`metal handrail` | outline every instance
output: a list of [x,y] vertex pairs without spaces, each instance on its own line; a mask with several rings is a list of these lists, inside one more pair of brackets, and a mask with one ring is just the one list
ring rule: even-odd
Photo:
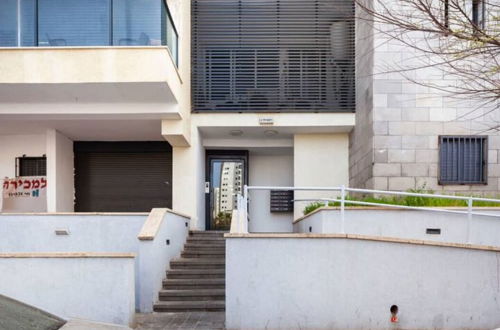
[[[238,200],[238,221],[242,221],[246,223],[240,223],[238,227],[244,229],[244,232],[248,232],[248,195],[250,190],[282,190],[305,191],[340,191],[340,199],[321,198],[311,199],[294,199],[294,201],[304,201],[335,202],[340,203],[341,227],[341,233],[345,233],[345,204],[389,207],[394,208],[419,210],[423,211],[440,212],[459,214],[466,214],[468,218],[467,225],[467,240],[470,244],[470,232],[472,215],[496,217],[500,217],[500,215],[484,213],[473,212],[473,205],[474,201],[482,201],[500,203],[500,199],[495,199],[478,197],[434,194],[396,191],[389,191],[346,187],[342,185],[337,187],[285,187],[263,186],[250,186],[244,185],[243,194]],[[408,196],[430,198],[437,198],[461,200],[467,201],[467,211],[451,210],[441,207],[425,207],[377,203],[360,201],[346,200],[346,192],[354,192],[391,195]]]

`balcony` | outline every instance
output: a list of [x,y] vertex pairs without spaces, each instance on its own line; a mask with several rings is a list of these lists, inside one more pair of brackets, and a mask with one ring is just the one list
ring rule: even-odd
[[165,2],[160,0],[3,0],[0,3],[0,90],[0,115],[18,116],[23,115],[71,115],[78,114],[115,115],[126,114],[154,118],[180,118],[178,103],[181,96],[182,82],[177,68],[178,60],[178,35]]
[[177,48],[178,44],[178,35],[167,6],[163,0],[148,0],[144,1],[128,0],[1,0],[0,5],[0,47],[55,47],[78,46],[168,46],[176,64],[178,60]]
[[220,113],[236,112],[255,113],[261,112],[300,113],[316,112],[333,113],[351,113],[355,111],[355,8],[353,0],[315,0],[308,1],[286,0],[192,0],[192,111]]

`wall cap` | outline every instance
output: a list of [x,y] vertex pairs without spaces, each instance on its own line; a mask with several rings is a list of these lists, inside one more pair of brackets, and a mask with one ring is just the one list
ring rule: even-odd
[[[388,206],[358,206],[356,207],[345,207],[345,211],[364,211],[368,210],[375,211],[407,211],[428,212],[432,212],[428,210],[407,209],[387,207]],[[321,207],[313,211],[294,220],[293,225],[313,215],[322,211],[333,211],[331,210],[339,211],[341,207]],[[452,210],[462,210],[467,211],[468,207],[443,207],[429,206],[425,206],[426,208],[430,208]],[[493,207],[489,206],[487,207],[473,207],[473,210],[489,211],[500,211],[500,207]]]
[[167,208],[156,208],[152,209],[142,227],[137,238],[142,241],[145,240],[154,240],[155,237],[159,230],[164,218],[167,213],[170,213],[184,218],[190,221],[190,216],[177,212]]
[[250,234],[233,234],[229,233],[224,235],[225,239],[238,238],[285,238],[308,239],[347,239],[371,241],[393,243],[397,243],[428,246],[460,248],[464,249],[477,250],[496,252],[500,252],[500,247],[470,244],[441,242],[422,240],[387,237],[382,237],[366,235],[346,234],[318,234],[296,233],[276,233],[256,234],[258,233]]
[[23,213],[15,212],[11,213],[7,212],[0,212],[0,216],[18,216],[20,215],[25,216],[29,215],[34,216],[146,216],[150,214],[147,212],[27,212]]
[[37,253],[29,252],[24,252],[20,253],[0,253],[0,259],[11,258],[135,258],[137,254],[133,253],[105,253],[97,252],[99,253],[91,252],[35,252]]

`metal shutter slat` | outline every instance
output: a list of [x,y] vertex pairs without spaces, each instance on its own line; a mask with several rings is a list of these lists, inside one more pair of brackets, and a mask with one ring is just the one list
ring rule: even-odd
[[[116,148],[109,144],[105,147],[96,143],[75,148],[75,188],[76,198],[75,211],[82,212],[148,212],[155,207],[172,207],[172,154],[171,147],[166,143],[162,143],[163,151],[148,150],[146,146],[144,151],[140,151],[140,146],[145,143],[120,143],[115,144]],[[133,152],[125,152],[128,148]]]

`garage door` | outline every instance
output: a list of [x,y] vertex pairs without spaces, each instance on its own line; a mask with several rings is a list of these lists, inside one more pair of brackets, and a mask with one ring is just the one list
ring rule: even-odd
[[80,212],[147,212],[156,207],[172,207],[172,148],[167,142],[74,142],[75,162],[75,211]]

